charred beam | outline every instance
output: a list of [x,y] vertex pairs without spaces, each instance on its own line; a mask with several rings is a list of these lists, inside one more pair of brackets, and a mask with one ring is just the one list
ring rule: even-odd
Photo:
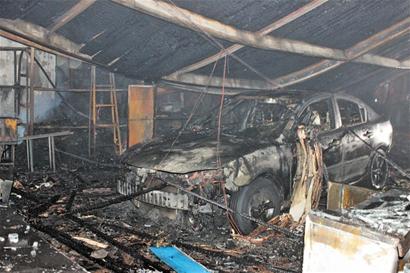
[[159,262],[149,259],[143,255],[134,250],[130,249],[130,247],[120,243],[111,236],[107,234],[96,228],[94,224],[85,221],[79,218],[72,215],[66,215],[66,219],[67,218],[81,226],[89,230],[100,238],[124,252],[131,256],[135,259],[143,262],[147,266],[154,269],[159,270],[162,272],[170,272],[170,270],[164,266]]
[[129,272],[130,267],[119,263],[109,256],[104,259],[96,259],[91,256],[93,249],[74,239],[69,235],[49,225],[45,225],[39,221],[31,220],[30,223],[31,226],[40,231],[47,234],[51,237],[55,239],[62,244],[67,246],[88,259],[101,266],[111,270],[114,272]]
[[344,60],[346,57],[343,50],[329,48],[315,45],[300,41],[273,37],[238,29],[215,20],[165,2],[156,0],[111,0],[119,4],[144,13],[167,21],[198,32],[204,32],[214,37],[241,44],[252,47],[269,50],[276,50],[316,57]]
[[[36,48],[52,54],[57,54],[78,59],[87,62],[91,62],[91,57],[88,55],[80,53],[80,45],[79,45],[60,35],[55,33],[51,33],[46,29],[40,26],[18,19],[16,20],[0,19],[0,35],[6,38],[28,46],[34,47]],[[98,65],[104,66],[102,63]]]
[[71,191],[70,195],[67,202],[65,206],[65,210],[66,212],[70,212],[71,209],[74,202],[75,197],[77,192],[73,190],[74,191]]
[[401,62],[402,66],[406,67],[409,66],[410,68],[410,59],[406,59],[402,61]]
[[[349,61],[358,60],[363,60],[370,57],[366,53],[391,41],[404,35],[410,32],[410,17],[409,17],[391,26],[384,30],[379,32],[344,51],[349,58],[349,60],[345,61],[325,60],[312,65],[300,70],[272,80],[277,84],[278,87],[284,87],[292,85],[309,79],[315,77],[328,71],[336,68]],[[387,66],[391,68],[396,68],[409,69],[405,62],[396,61],[398,62],[397,67]],[[383,62],[384,57],[377,57],[374,61],[379,61]]]
[[[256,34],[266,35],[277,29],[278,29],[297,19],[318,7],[327,2],[329,0],[314,0],[305,5],[293,12],[287,15],[265,27],[256,32]],[[221,51],[216,54],[206,58],[200,61],[180,69],[169,75],[171,77],[176,76],[180,74],[188,73],[196,70],[212,63],[218,60],[243,48],[245,46],[241,44],[235,44]]]
[[[185,74],[181,74],[174,76],[171,78],[166,77],[165,79],[170,81],[181,82],[188,84],[207,86],[222,86],[222,83],[226,87],[230,88],[253,89],[268,90],[273,89],[273,84],[267,81],[235,78],[227,78],[223,79],[222,77],[213,77],[211,78],[208,76],[191,73],[187,73]],[[220,90],[217,90],[216,94],[220,94]],[[235,92],[232,94],[236,94]]]
[[49,207],[53,205],[60,199],[61,195],[59,194],[57,194],[50,198],[47,202],[43,202],[40,204],[36,206],[32,207],[29,208],[28,213],[32,218],[36,217],[40,214],[44,212],[49,209]]
[[[345,50],[348,60],[343,61],[337,60],[324,60],[289,74],[277,78],[265,83],[256,81],[250,82],[249,80],[239,79],[225,79],[224,83],[225,87],[236,88],[241,88],[243,84],[248,87],[252,84],[254,89],[260,89],[271,90],[286,87],[310,79],[336,68],[345,63],[351,61],[360,60],[364,60],[372,56],[374,56],[373,61],[388,63],[385,59],[389,60],[389,67],[394,68],[410,69],[410,60],[399,61],[383,57],[373,55],[365,54],[368,52],[410,32],[410,17],[409,17],[370,37]],[[221,86],[223,78],[215,77],[211,79],[206,76],[187,73],[188,74],[177,75],[167,80],[183,82],[189,84],[216,86]]]
[[96,0],[81,0],[65,13],[56,19],[56,21],[48,28],[50,33],[54,33],[55,32],[73,19],[93,4],[94,4]]
[[[195,31],[204,33],[211,36],[247,46],[269,50],[274,50],[314,57],[343,61],[349,61],[353,60],[348,53],[343,50],[330,48],[316,45],[301,41],[274,37],[248,31],[238,29],[207,17],[201,15],[158,0],[110,0],[116,3],[147,14],[167,21]],[[355,61],[363,63],[391,67],[390,63],[384,64],[385,58],[379,58],[373,55],[368,55],[364,58],[359,58]],[[410,32],[410,17],[409,17],[400,22],[402,31]],[[394,67],[398,69],[404,67]]]

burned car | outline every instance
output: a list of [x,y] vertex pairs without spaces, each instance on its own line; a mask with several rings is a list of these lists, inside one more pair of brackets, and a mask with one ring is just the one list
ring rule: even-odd
[[[239,214],[244,214],[265,221],[280,213],[284,203],[291,196],[296,164],[295,146],[297,126],[301,124],[308,126],[313,122],[318,130],[318,139],[323,149],[323,158],[328,176],[331,181],[347,183],[353,182],[366,175],[373,186],[379,188],[383,186],[387,178],[387,164],[379,154],[385,155],[390,149],[392,138],[392,128],[390,122],[377,114],[367,105],[358,99],[347,95],[322,93],[309,95],[304,92],[279,92],[274,94],[253,96],[243,94],[229,98],[222,111],[222,118],[218,125],[218,107],[205,117],[190,123],[179,134],[150,141],[130,148],[123,156],[122,161],[128,165],[130,170],[118,184],[119,192],[127,195],[156,184],[171,181],[188,190],[212,200],[226,201],[232,210],[240,213],[230,215],[232,223],[241,234],[249,234],[257,225]],[[161,190],[157,190],[138,197],[138,202],[180,211],[192,216],[212,212],[210,204],[193,195],[171,186]],[[375,149],[370,149],[363,140]],[[218,137],[218,126],[221,132]]]

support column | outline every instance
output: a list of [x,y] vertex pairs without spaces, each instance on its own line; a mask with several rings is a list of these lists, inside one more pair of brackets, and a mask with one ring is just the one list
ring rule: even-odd
[[27,125],[28,123],[27,131],[27,135],[32,135],[34,130],[34,108],[35,104],[34,93],[34,78],[35,56],[35,51],[34,47],[31,47],[30,50],[29,70],[28,72],[29,82],[29,86],[28,90],[26,107],[28,112],[28,116]]

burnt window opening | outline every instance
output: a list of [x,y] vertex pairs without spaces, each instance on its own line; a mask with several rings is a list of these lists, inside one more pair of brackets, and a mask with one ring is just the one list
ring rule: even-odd
[[351,101],[342,99],[338,99],[337,101],[339,109],[341,120],[343,126],[348,126],[358,124],[360,124],[366,121],[365,114],[365,110],[362,106],[361,108],[357,103]]
[[280,121],[282,117],[283,113],[285,113],[287,108],[284,105],[276,103],[264,103],[260,102],[256,104],[254,108],[254,112],[252,113],[251,117],[248,121],[248,127],[261,126],[268,126]]
[[317,101],[310,104],[304,111],[301,116],[301,120],[306,124],[311,124],[315,122],[315,118],[318,117],[320,122],[319,127],[320,131],[328,131],[335,128],[334,114],[332,109],[332,104],[329,98],[323,100]]

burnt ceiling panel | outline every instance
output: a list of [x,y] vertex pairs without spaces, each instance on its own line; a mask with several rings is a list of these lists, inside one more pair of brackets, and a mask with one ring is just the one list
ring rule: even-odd
[[[320,58],[309,57],[305,56],[275,51],[255,49],[256,48],[243,48],[234,54],[241,60],[267,77],[271,79],[293,72],[320,61]],[[232,57],[228,57],[229,62],[227,68],[228,76],[234,78],[257,79],[263,79],[258,74],[253,71],[249,67]],[[209,75],[215,64],[211,64],[198,70],[194,73]],[[224,60],[220,60],[216,67],[214,75],[222,77],[223,73]]]
[[[114,3],[108,0],[99,0],[57,31],[57,33],[81,45],[81,53],[91,56],[96,63],[109,64],[109,69],[139,80],[156,80],[173,72],[218,52],[220,49],[216,42],[228,48],[232,43],[215,39],[210,39],[203,34],[183,28]],[[340,1],[329,1],[281,28],[273,32],[273,36],[300,40],[323,46],[345,49],[398,22],[410,15],[409,0],[342,0]],[[162,0],[244,30],[256,31],[296,10],[310,1],[304,0],[293,1],[283,0],[210,0],[204,1],[190,0]],[[268,78],[273,79],[304,68],[320,61],[320,59],[282,52],[245,47],[234,54],[253,68],[246,67],[232,57],[228,58],[228,76],[234,78],[263,79],[251,69],[255,69]],[[17,0],[2,0],[0,7],[0,18],[11,19],[21,19],[48,28],[63,14],[76,4],[80,0]],[[370,65],[347,64],[300,84],[291,87],[311,89],[331,90],[350,81],[354,81],[374,72],[378,68]],[[402,59],[410,55],[409,42],[410,34],[392,42],[371,52],[385,56]],[[194,72],[205,75],[209,75],[213,67],[211,64]],[[220,60],[216,68],[215,75],[222,76],[224,60]],[[398,70],[386,69],[390,72]]]
[[409,0],[345,0],[341,1],[330,1],[287,25],[273,32],[274,36],[305,41],[311,43],[334,48],[346,49],[380,31],[409,16],[410,14],[410,7]]
[[165,0],[165,2],[176,4],[179,7],[187,9],[196,13],[201,14],[213,19],[244,30],[252,31],[256,31],[265,26],[285,16],[309,2],[308,0],[295,0],[291,1],[287,0],[272,0],[268,1],[264,0],[208,0],[204,1],[192,0]]
[[371,53],[401,60],[408,58],[410,55],[410,33],[398,39],[396,39],[390,42],[383,46],[372,51]]
[[[195,61],[217,52],[217,45],[208,42],[199,34],[195,32],[135,11],[107,1],[99,1],[61,29],[60,33],[84,45],[80,52],[93,56],[93,60],[99,63],[110,64],[112,69],[123,74],[141,79],[158,79],[162,76],[172,72],[187,63]],[[224,46],[230,46],[229,42],[217,41]],[[83,24],[88,26],[84,31],[81,25]],[[97,16],[91,16],[96,13],[100,14]]]
[[342,65],[335,69],[329,71],[309,80],[293,85],[288,88],[292,89],[311,90],[330,91],[334,91],[337,89],[342,89],[347,88],[352,85],[359,82],[364,81],[376,73],[384,74],[388,74],[394,70],[387,68],[382,68],[377,66],[361,64],[353,63],[347,63]]
[[107,0],[99,0],[85,10],[56,32],[79,44],[87,44],[92,38],[105,32],[113,32],[118,31],[120,26],[130,17],[134,15],[133,11],[112,3]]
[[37,1],[35,5],[20,18],[23,20],[28,21],[46,28],[52,24],[58,18],[76,4],[80,0],[58,0],[60,1],[52,0],[40,0],[42,1]]
[[32,8],[36,6],[39,1],[27,0],[18,0],[20,1],[12,0],[1,0],[0,9],[0,17],[6,19],[15,19],[20,18],[30,11]]
[[[139,46],[131,45],[131,47],[112,67],[117,71],[122,71],[128,75],[136,75],[141,78],[151,80],[156,80],[160,78],[164,75],[168,75],[188,63],[193,63],[219,51],[215,45],[205,42],[201,36],[193,39],[193,35],[183,38],[176,39],[171,37],[165,41],[160,38],[162,36],[153,36],[147,37],[146,43]],[[158,31],[160,32],[165,31],[170,34],[167,27]],[[224,41],[218,41],[224,45],[229,46]],[[170,47],[173,48],[170,52]]]

